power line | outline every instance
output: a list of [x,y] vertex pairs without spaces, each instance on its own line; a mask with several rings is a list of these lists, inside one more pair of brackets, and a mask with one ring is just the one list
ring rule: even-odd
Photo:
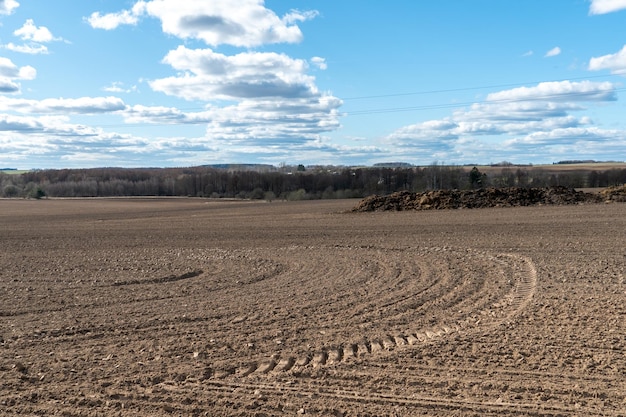
[[[391,113],[411,111],[455,108],[468,106],[476,104],[497,104],[516,103],[536,101],[546,101],[552,99],[558,99],[592,96],[602,93],[602,91],[596,92],[571,92],[550,94],[525,98],[487,100],[455,103],[414,106],[391,108],[387,108],[360,110],[343,113],[349,116],[354,115],[361,115],[385,113]],[[626,90],[626,87],[605,91],[609,93]]]
[[[563,99],[589,96],[592,97],[602,93],[607,94],[626,90],[626,87],[603,91],[581,92],[568,92],[542,95],[525,98],[505,99],[475,101],[454,103],[434,104],[415,106],[369,109],[341,112],[343,116],[352,116],[391,113],[456,108],[470,106],[476,104],[500,104],[550,100],[551,99]],[[394,97],[416,95],[421,95],[474,90],[509,87],[516,86],[523,86],[529,84],[538,84],[541,82],[529,82],[527,83],[516,83],[471,87],[413,92],[366,96],[346,98],[342,99],[344,101],[366,99]],[[207,121],[186,122],[178,120],[172,123],[152,123],[148,122],[129,124],[114,124],[100,125],[100,127],[135,127],[154,126],[199,125],[206,124]],[[601,78],[608,77],[608,75],[597,75],[599,76],[579,77],[571,78],[567,80],[542,81],[544,82],[558,82],[594,78]],[[180,108],[180,112],[199,110],[204,108]],[[613,73],[614,74],[626,74],[626,70]]]
[[471,87],[463,87],[451,89],[428,90],[412,92],[383,94],[379,95],[361,96],[342,98],[343,101],[358,100],[378,98],[396,97],[400,96],[419,95],[434,94],[454,92],[479,90],[495,88],[516,87],[532,84],[537,84],[549,82],[560,82],[574,80],[582,80],[589,79],[606,78],[615,75],[626,75],[626,70],[622,71],[617,71],[609,74],[581,77],[574,77],[563,80],[539,81],[535,81],[520,83],[497,84]]

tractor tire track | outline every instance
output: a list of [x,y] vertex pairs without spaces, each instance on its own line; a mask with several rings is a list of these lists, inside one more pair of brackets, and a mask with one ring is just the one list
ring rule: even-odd
[[[356,305],[357,313],[353,313],[349,319],[371,322],[371,328],[357,339],[334,340],[328,346],[290,351],[284,350],[273,353],[269,359],[254,360],[240,366],[232,373],[218,374],[222,378],[231,375],[241,378],[257,374],[276,374],[288,372],[301,372],[305,369],[334,366],[368,356],[382,354],[407,346],[432,343],[460,332],[468,332],[497,326],[520,313],[531,300],[537,284],[537,270],[529,258],[512,254],[491,254],[474,251],[437,248],[399,251],[386,251],[381,248],[350,248],[340,248],[358,254],[357,262],[347,263],[337,260],[338,265],[316,272],[311,269],[314,262],[293,265],[282,261],[290,276],[317,274],[323,276],[324,281],[332,280],[332,273],[338,273],[349,287],[360,285],[366,289],[367,298]],[[440,320],[432,325],[414,327],[411,322],[414,317],[427,314],[433,311],[451,316],[447,321]],[[325,307],[327,312],[322,311],[317,317],[317,321],[327,321],[341,306],[314,303],[315,309]],[[434,267],[428,261],[451,254],[455,262]],[[507,292],[494,293],[492,280],[508,284]],[[391,330],[398,322],[407,330]],[[350,268],[354,264],[368,265],[366,269]],[[373,270],[378,276],[362,276]]]

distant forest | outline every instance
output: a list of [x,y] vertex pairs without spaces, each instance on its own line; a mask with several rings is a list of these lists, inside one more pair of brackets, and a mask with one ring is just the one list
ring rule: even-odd
[[492,166],[482,172],[477,167],[440,165],[436,163],[425,167],[405,166],[342,167],[266,166],[211,166],[184,168],[114,168],[39,170],[10,174],[0,172],[0,196],[12,198],[74,197],[157,196],[179,196],[213,198],[272,199],[298,200],[311,199],[360,198],[375,194],[382,195],[402,190],[417,192],[436,189],[465,189],[481,187],[533,187],[564,186],[572,188],[603,187],[626,183],[626,168],[614,168],[601,170],[584,167],[566,170],[559,168],[524,166]]

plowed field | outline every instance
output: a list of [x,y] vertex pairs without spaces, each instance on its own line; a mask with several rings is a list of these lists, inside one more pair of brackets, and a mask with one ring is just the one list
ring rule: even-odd
[[82,200],[0,200],[0,415],[125,416],[261,416],[284,415],[362,416],[514,416],[617,416],[626,414],[626,203],[405,212],[348,213],[358,201],[266,202],[211,201],[195,199],[86,199]]

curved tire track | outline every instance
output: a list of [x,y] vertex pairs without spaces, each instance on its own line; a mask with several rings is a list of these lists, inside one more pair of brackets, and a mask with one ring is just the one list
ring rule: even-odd
[[[372,320],[371,329],[354,339],[336,340],[328,345],[309,348],[303,352],[284,350],[273,353],[270,358],[253,360],[236,368],[234,373],[217,374],[220,379],[231,375],[238,377],[289,372],[300,372],[305,369],[332,366],[404,347],[433,342],[460,332],[467,332],[497,326],[518,314],[530,302],[537,284],[537,270],[529,258],[513,254],[492,254],[470,250],[455,250],[451,248],[433,248],[414,250],[387,250],[381,248],[327,247],[339,255],[342,251],[357,252],[358,256],[342,264],[343,259],[339,259],[330,266],[315,270],[315,259],[304,262],[280,260],[290,278],[305,275],[322,276],[322,282],[332,281],[331,274],[336,273],[344,288],[337,287],[338,299],[348,290],[365,292],[366,296],[355,302],[358,313],[351,314],[350,319],[362,322]],[[444,315],[450,317],[428,326],[415,326],[411,319],[426,314]],[[331,316],[340,308],[346,308],[333,302],[329,305],[313,303],[315,307],[324,306],[317,318]],[[391,330],[399,321],[407,330]],[[293,256],[296,249],[290,248],[282,255]],[[494,280],[502,291],[494,293]],[[368,267],[358,268],[359,260]],[[428,262],[438,260],[439,266]],[[352,326],[349,319],[345,327]],[[366,276],[372,270],[376,274]]]

